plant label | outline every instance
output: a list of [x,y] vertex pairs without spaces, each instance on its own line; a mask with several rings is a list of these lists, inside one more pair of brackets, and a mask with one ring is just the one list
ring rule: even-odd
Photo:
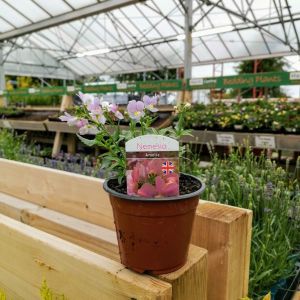
[[234,135],[232,134],[216,134],[217,144],[224,145],[234,145],[235,143]]
[[193,78],[192,80],[191,78],[189,82],[190,86],[200,85],[203,85],[204,81],[203,78]]
[[127,193],[129,195],[150,198],[170,197],[179,195],[179,142],[174,139],[160,135],[143,135],[129,140],[125,145],[127,166],[126,167]]
[[291,72],[290,75],[290,80],[300,80],[300,72]]
[[255,146],[258,148],[262,148],[275,149],[276,147],[275,141],[275,137],[273,136],[267,136],[261,135],[259,136],[255,136]]
[[9,121],[5,120],[1,121],[3,122],[3,127],[6,128],[12,128],[12,127]]

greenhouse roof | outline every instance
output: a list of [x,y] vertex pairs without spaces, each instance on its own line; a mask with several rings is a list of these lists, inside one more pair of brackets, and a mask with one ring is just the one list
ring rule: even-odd
[[[184,64],[184,21],[185,7],[184,0],[149,0],[145,1],[115,0],[100,1],[92,0],[0,0],[0,43],[3,43],[3,54],[5,74],[28,75],[42,77],[70,78],[100,74],[117,74],[180,67]],[[300,0],[193,0],[192,53],[192,64],[197,65],[299,54],[300,14]]]

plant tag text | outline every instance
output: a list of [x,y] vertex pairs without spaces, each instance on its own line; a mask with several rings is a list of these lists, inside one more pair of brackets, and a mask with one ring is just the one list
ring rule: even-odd
[[256,147],[261,148],[265,148],[272,149],[276,148],[275,139],[275,137],[273,136],[265,136],[261,135],[259,136],[255,136],[255,143]]
[[125,144],[126,156],[126,169],[127,191],[127,195],[151,198],[169,197],[179,195],[179,142],[174,139],[160,135],[143,135],[130,140]]
[[234,145],[235,143],[234,135],[232,134],[216,134],[217,144],[226,145]]

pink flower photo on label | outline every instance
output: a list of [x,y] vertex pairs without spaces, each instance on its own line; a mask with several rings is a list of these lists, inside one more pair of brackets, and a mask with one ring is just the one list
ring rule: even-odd
[[148,198],[152,198],[169,197],[179,195],[179,183],[178,164],[178,160],[173,158],[147,159],[141,158],[137,159],[136,158],[132,159],[128,159],[127,162],[128,169],[126,174],[127,180],[127,193],[128,195],[144,197]]

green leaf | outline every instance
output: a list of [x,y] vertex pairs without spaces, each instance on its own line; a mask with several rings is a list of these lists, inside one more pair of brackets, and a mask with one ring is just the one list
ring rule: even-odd
[[82,137],[81,135],[77,134],[77,136],[81,142],[82,142],[86,145],[90,147],[95,146],[93,145],[97,145],[97,141],[96,139],[90,140]]

